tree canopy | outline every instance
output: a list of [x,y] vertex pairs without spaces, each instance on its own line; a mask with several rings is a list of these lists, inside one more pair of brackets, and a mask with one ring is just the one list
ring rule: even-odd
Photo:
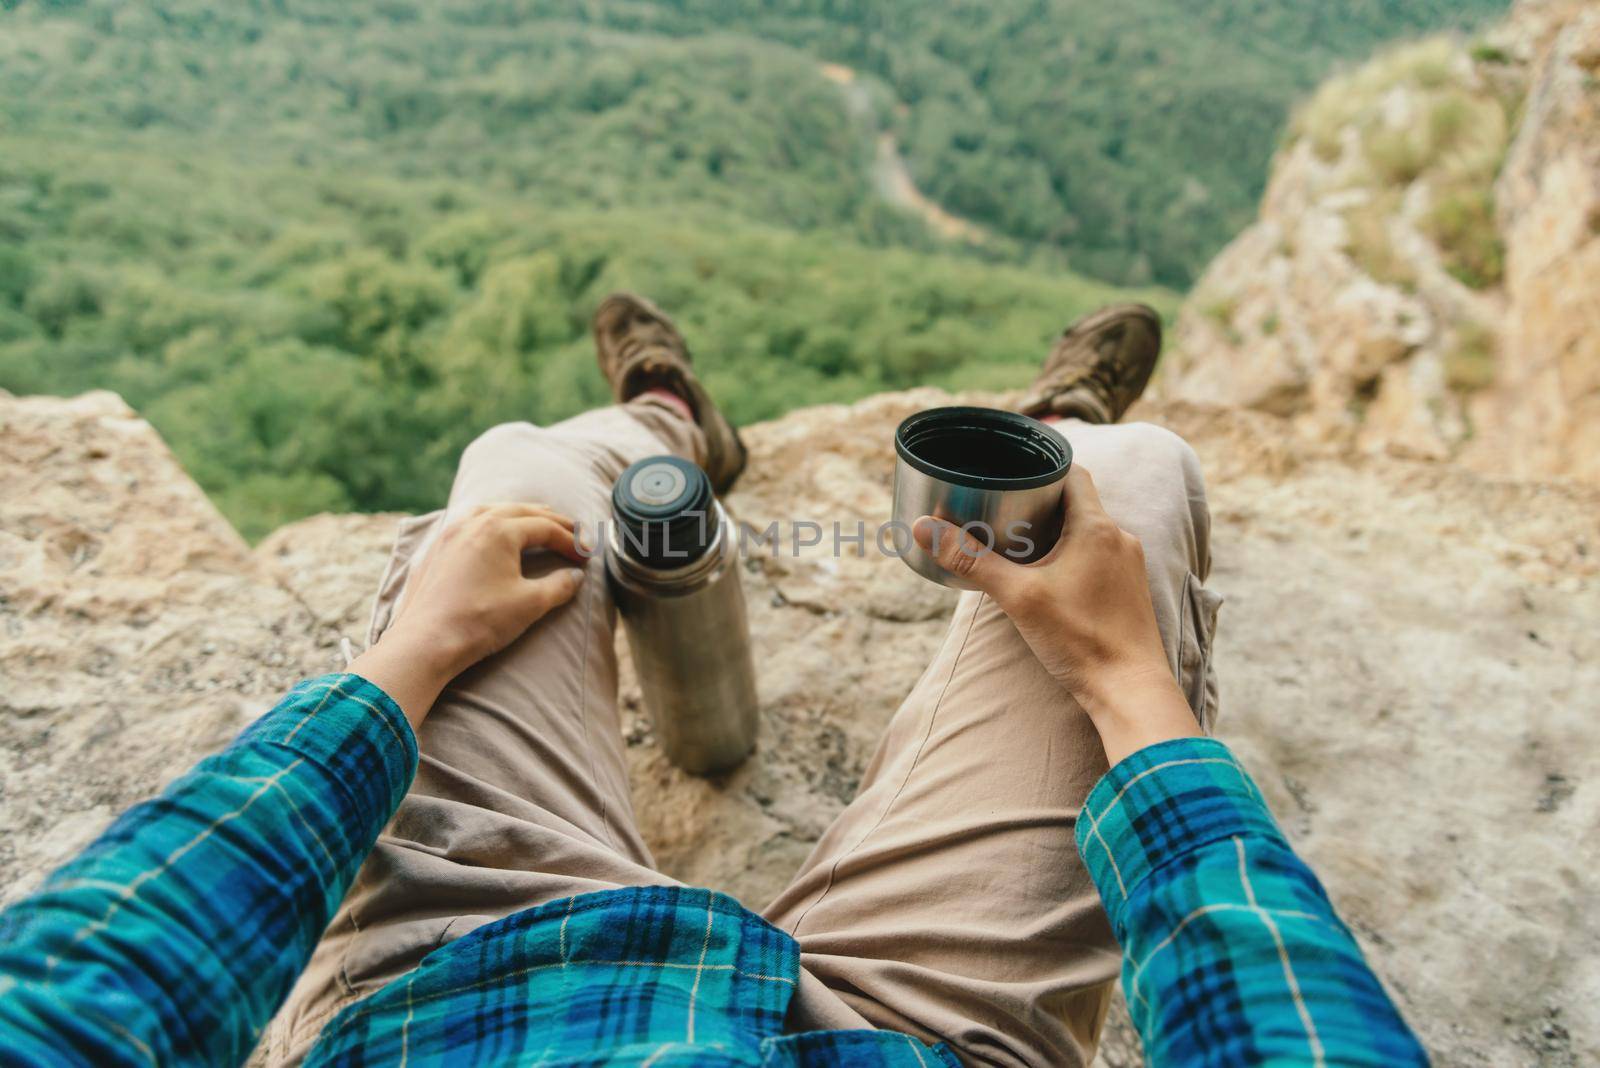
[[[461,445],[497,419],[556,420],[606,399],[585,335],[590,309],[613,287],[645,291],[680,319],[711,390],[738,421],[912,384],[1015,386],[1026,382],[1054,332],[1097,303],[1134,296],[1170,311],[1174,293],[1250,212],[1287,105],[1330,64],[1383,38],[1493,10],[1488,0],[1375,0],[1332,7],[1279,0],[965,1],[956,3],[690,0],[252,0],[220,5],[197,0],[0,2],[0,387],[20,392],[115,388],[157,424],[189,469],[247,535],[322,509],[419,509],[439,501]],[[878,135],[894,135],[920,188],[988,232],[981,246],[948,242],[882,197]],[[820,70],[824,61],[854,68],[859,92],[846,93]]]

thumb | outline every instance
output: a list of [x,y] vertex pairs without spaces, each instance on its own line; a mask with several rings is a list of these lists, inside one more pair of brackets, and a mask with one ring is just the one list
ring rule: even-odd
[[970,582],[980,590],[993,594],[995,586],[1003,580],[1007,569],[1011,566],[982,539],[972,533],[935,516],[922,516],[913,525],[912,534],[917,544],[930,554],[943,569]]
[[1067,529],[1073,529],[1097,517],[1105,517],[1106,513],[1094,481],[1089,471],[1080,464],[1073,464],[1069,470],[1064,484],[1066,523]]
[[529,620],[529,625],[541,618],[551,610],[571,600],[581,586],[585,576],[583,568],[562,568],[536,579],[524,580],[523,604]]

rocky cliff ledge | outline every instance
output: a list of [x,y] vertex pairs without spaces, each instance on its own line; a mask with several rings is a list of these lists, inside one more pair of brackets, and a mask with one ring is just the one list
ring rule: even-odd
[[[1220,735],[1239,751],[1441,1065],[1576,1065],[1600,1062],[1600,869],[1600,786],[1592,767],[1600,735],[1600,492],[1567,485],[1497,481],[1448,466],[1374,456],[1349,461],[1297,440],[1281,418],[1173,403],[1143,413],[1187,435],[1206,462],[1215,519],[1213,583],[1226,597],[1217,652],[1223,695]],[[322,516],[282,529],[252,551],[214,511],[149,426],[111,394],[68,399],[0,397],[0,827],[0,899],[23,893],[130,804],[227,739],[299,677],[338,666],[340,636],[359,640],[396,517]],[[851,793],[881,727],[922,668],[950,611],[950,596],[891,559],[812,556],[754,562],[746,575],[764,706],[760,751],[725,782],[688,779],[663,762],[629,683],[624,690],[636,807],[662,868],[683,879],[728,890],[758,908],[785,879]],[[817,515],[879,523],[888,515],[894,423],[943,395],[918,392],[801,411],[749,430],[752,466],[729,505],[750,523]],[[1101,1059],[1108,1065],[1134,1064],[1138,1050],[1117,1016]]]
[[1291,417],[1299,433],[1355,449],[1458,460],[1479,470],[1523,476],[1569,475],[1600,484],[1600,3],[1595,0],[1520,0],[1507,21],[1473,42],[1440,39],[1404,46],[1323,87],[1298,115],[1275,164],[1259,219],[1216,258],[1187,302],[1158,387],[1166,397],[1247,406]]

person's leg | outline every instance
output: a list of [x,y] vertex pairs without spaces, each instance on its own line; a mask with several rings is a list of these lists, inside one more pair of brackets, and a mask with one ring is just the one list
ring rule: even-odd
[[[541,621],[512,646],[460,676],[442,695],[420,731],[421,760],[416,781],[354,883],[275,1028],[268,1056],[291,1061],[303,1055],[323,1024],[338,1009],[412,968],[430,951],[486,922],[553,899],[618,886],[663,883],[635,826],[618,719],[613,607],[598,556],[576,598]],[[546,428],[512,423],[487,431],[464,452],[447,510],[405,523],[373,611],[372,641],[385,630],[413,569],[445,522],[481,503],[535,501],[572,516],[591,534],[608,514],[612,482],[628,464],[651,454],[670,453],[702,461],[702,432],[665,400],[647,397]]]
[[[1004,614],[982,594],[962,597],[942,647],[891,722],[855,799],[823,837],[790,888],[766,910],[769,919],[799,939],[806,969],[874,1025],[946,1042],[968,1063],[1063,1066],[1091,1060],[1121,957],[1074,843],[1074,820],[1089,790],[1107,766],[1088,718],[1043,669]],[[1160,629],[1170,657],[1202,721],[1209,727],[1216,703],[1208,662],[1216,599],[1200,585],[1208,570],[1208,516],[1198,464],[1190,448],[1172,433],[1149,425],[1101,426],[1070,420],[1059,425],[1096,481],[1109,514],[1143,541]],[[800,1006],[791,1012],[793,1027],[819,1026]]]

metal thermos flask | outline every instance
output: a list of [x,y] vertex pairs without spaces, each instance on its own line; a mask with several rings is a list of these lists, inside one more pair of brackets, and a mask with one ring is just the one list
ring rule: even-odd
[[757,731],[758,707],[745,604],[738,572],[736,537],[705,473],[697,465],[670,455],[636,461],[621,474],[612,491],[613,518],[606,535],[606,569],[616,605],[624,623],[645,703],[667,758],[690,773],[707,774],[727,770],[740,763],[753,748]]

